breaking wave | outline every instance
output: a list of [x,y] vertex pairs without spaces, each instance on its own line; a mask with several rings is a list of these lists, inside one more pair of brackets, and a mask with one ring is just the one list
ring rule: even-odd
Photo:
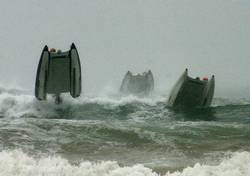
[[63,96],[63,103],[60,105],[56,105],[53,99],[49,95],[47,101],[37,101],[34,96],[20,91],[13,93],[9,91],[0,92],[0,116],[5,117],[28,117],[26,116],[33,117],[56,117],[59,109],[67,109],[71,108],[80,109],[91,110],[91,107],[97,107],[97,109],[108,110],[113,110],[118,107],[130,105],[133,106],[141,105],[140,106],[148,105],[146,106],[153,106],[157,105],[157,103],[166,101],[166,98],[161,96],[154,96],[146,98],[139,98],[135,96],[119,97],[120,96],[112,97],[105,96],[95,97],[90,97],[86,96],[75,99],[72,99],[70,96],[66,95]]
[[[136,112],[140,113],[147,108],[153,107],[159,110],[161,110],[163,114],[167,111],[166,108],[167,96],[157,95],[156,94],[146,98],[139,98],[135,96],[128,96],[124,97],[120,96],[106,96],[104,95],[96,97],[84,96],[76,99],[72,99],[69,95],[63,95],[63,103],[60,105],[56,105],[53,99],[49,96],[47,101],[37,101],[34,96],[27,93],[28,92],[23,90],[9,89],[11,90],[0,89],[0,117],[33,117],[52,118],[56,118],[60,115],[61,117],[62,113],[58,114],[60,110],[64,112],[68,110],[77,111],[83,110],[88,111],[93,114],[93,110],[97,110],[95,115],[99,115],[97,113],[112,111],[116,113],[120,111]],[[220,98],[215,98],[212,108],[218,108],[230,106],[240,106],[249,105],[250,101],[245,99],[237,100],[231,100]]]
[[233,153],[230,157],[224,158],[220,164],[216,165],[210,165],[202,164],[198,163],[193,166],[185,168],[181,171],[169,172],[161,174],[153,169],[146,167],[141,164],[137,164],[132,166],[120,166],[117,162],[113,161],[103,161],[95,162],[83,161],[75,164],[71,163],[67,160],[57,156],[41,157],[32,157],[25,153],[20,150],[14,150],[10,151],[4,151],[0,152],[0,175],[9,176],[34,176],[32,175],[41,176],[161,176],[228,176],[245,176],[250,175],[250,152],[239,152]]

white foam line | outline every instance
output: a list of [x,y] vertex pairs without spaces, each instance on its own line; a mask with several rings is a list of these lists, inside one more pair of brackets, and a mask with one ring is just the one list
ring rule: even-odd
[[92,104],[109,105],[111,108],[117,106],[124,105],[135,102],[141,103],[154,106],[157,102],[166,100],[162,97],[142,98],[133,97],[135,96],[121,97],[81,97],[77,99],[73,99],[69,96],[64,96],[63,104],[59,105],[55,105],[54,100],[49,96],[47,101],[37,101],[33,95],[17,94],[13,94],[5,92],[0,94],[0,112],[3,116],[8,117],[21,117],[28,114],[38,117],[55,116],[56,114],[55,109],[62,108],[66,106],[72,106],[77,105]]
[[[160,175],[152,171],[152,169],[146,167],[140,164],[138,164],[128,167],[121,167],[117,162],[113,161],[108,161],[94,162],[84,161],[77,165],[70,164],[69,161],[60,157],[52,156],[46,157],[36,158],[29,156],[20,150],[14,150],[10,151],[4,151],[0,152],[0,175],[3,176],[158,176]],[[229,158],[224,159],[219,165],[212,166],[199,164],[198,162],[195,166],[186,168],[182,171],[178,171],[171,173],[166,173],[165,176],[250,176],[250,152],[236,152]]]
[[250,153],[248,152],[242,152],[240,153],[234,153],[232,157],[228,159],[226,159],[216,166],[202,165],[198,163],[194,165],[196,166],[186,168],[181,172],[167,173],[166,176],[249,176],[250,174]]

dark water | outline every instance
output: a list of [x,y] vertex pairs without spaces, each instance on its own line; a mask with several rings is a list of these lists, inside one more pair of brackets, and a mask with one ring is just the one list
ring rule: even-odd
[[[248,100],[230,100],[216,98],[211,108],[182,111],[173,111],[166,107],[166,97],[156,95],[149,98],[141,99],[134,97],[103,97],[82,98],[75,100],[66,97],[62,105],[56,105],[50,99],[46,102],[37,102],[32,95],[18,92],[1,92],[0,97],[0,166],[5,174],[29,175],[27,167],[31,168],[33,175],[80,175],[84,174],[91,175],[152,175],[156,174],[167,175],[185,175],[187,171],[191,175],[215,175],[227,175],[226,170],[231,169],[238,172],[229,172],[234,175],[250,175],[250,129],[250,104]],[[39,170],[35,173],[36,168],[41,168],[44,161],[53,172],[49,173],[47,169]],[[71,171],[58,169],[63,162],[63,169],[71,167]],[[206,167],[215,167],[214,173]],[[6,168],[6,162],[10,166]],[[100,163],[96,167],[95,163]],[[92,168],[93,172],[88,170]],[[104,169],[99,172],[100,168]]]

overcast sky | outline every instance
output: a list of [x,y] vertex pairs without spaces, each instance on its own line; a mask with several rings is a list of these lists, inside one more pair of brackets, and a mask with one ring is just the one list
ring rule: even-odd
[[125,73],[128,69],[135,73],[151,69],[155,77],[157,90],[168,92],[186,67],[189,68],[191,76],[216,75],[216,96],[231,96],[232,92],[243,97],[246,92],[250,93],[250,1],[246,0],[71,0],[42,0],[1,0],[0,13],[0,84],[9,85],[14,84],[33,91],[37,66],[42,49],[46,45],[68,51],[71,42],[75,42],[80,55],[83,73],[83,87],[85,93],[101,92],[107,87],[118,88]]

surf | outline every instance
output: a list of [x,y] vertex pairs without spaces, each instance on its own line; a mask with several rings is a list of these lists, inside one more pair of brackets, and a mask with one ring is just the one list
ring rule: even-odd
[[138,164],[130,166],[123,166],[115,161],[104,161],[92,162],[83,160],[78,163],[73,163],[59,156],[32,156],[20,150],[9,150],[5,151],[0,151],[0,175],[11,176],[15,175],[22,176],[40,175],[53,176],[57,175],[72,176],[131,176],[245,176],[250,174],[250,152],[236,152],[225,158],[218,164],[210,165],[203,163],[197,163],[193,166],[189,166],[181,170],[172,172],[160,173],[153,169],[146,167],[142,164]]

